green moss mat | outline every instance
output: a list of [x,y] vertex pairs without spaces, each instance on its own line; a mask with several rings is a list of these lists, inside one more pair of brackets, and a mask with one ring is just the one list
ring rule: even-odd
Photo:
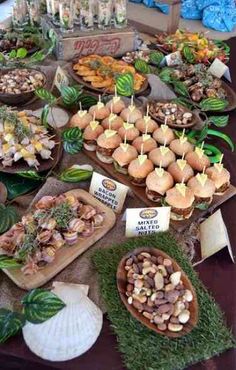
[[[125,364],[127,369],[136,370],[174,370],[186,368],[189,365],[209,358],[226,350],[236,345],[232,335],[225,325],[222,313],[215,301],[209,294],[178,245],[174,239],[167,233],[148,236],[143,238],[131,239],[121,245],[115,245],[109,249],[99,250],[94,253],[93,260],[99,273],[101,291],[106,304],[108,315],[118,339],[119,349],[123,355]],[[187,274],[191,280],[197,292],[199,304],[199,321],[197,327],[193,329],[191,333],[181,338],[175,339],[169,339],[161,335],[156,334],[148,329],[131,316],[121,301],[116,286],[116,272],[118,264],[123,255],[129,251],[141,246],[156,247],[162,250],[175,259]]]

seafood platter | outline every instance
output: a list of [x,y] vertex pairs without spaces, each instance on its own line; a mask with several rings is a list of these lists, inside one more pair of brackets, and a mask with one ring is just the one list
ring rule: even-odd
[[52,129],[48,129],[43,126],[39,118],[24,111],[15,111],[3,105],[0,109],[0,171],[5,172],[12,173],[29,169],[36,169],[38,172],[48,170],[56,165],[62,153],[61,144],[59,134]]
[[79,83],[81,83],[88,88],[97,92],[114,93],[115,91],[116,78],[120,75],[127,73],[132,73],[134,80],[134,90],[136,94],[144,92],[148,86],[147,78],[143,75],[137,72],[134,67],[121,60],[114,59],[113,57],[109,56],[89,55],[91,56],[82,57],[74,61],[70,71],[71,76]]
[[[209,207],[215,207],[223,202],[225,197],[230,197],[235,194],[234,188],[230,185],[230,174],[221,162],[212,165],[202,146],[194,146],[188,139],[183,129],[181,136],[177,137],[175,131],[167,125],[167,118],[160,126],[149,114],[149,105],[145,115],[134,105],[132,98],[130,104],[127,108],[122,98],[115,96],[105,104],[100,101],[88,111],[80,111],[72,117],[69,125],[83,130],[84,150],[86,154],[119,181],[129,186],[136,195],[149,206],[171,205],[171,217],[173,226],[179,229],[187,227],[191,222],[206,213]],[[165,114],[168,119],[170,114]]]
[[27,214],[22,217],[21,221],[14,225],[5,233],[0,236],[1,254],[6,254],[23,265],[13,269],[4,269],[5,273],[20,287],[27,290],[41,286],[47,282],[93,244],[107,233],[115,225],[115,216],[112,210],[108,208],[97,200],[84,190],[73,190],[57,196],[45,196],[35,204]]

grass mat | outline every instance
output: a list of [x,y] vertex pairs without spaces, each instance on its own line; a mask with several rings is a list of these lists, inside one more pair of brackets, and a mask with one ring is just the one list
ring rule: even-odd
[[[93,256],[93,261],[98,271],[101,291],[103,297],[107,308],[109,318],[113,328],[118,337],[119,349],[123,355],[124,361],[127,369],[136,370],[174,370],[186,368],[189,365],[209,358],[226,350],[235,346],[235,342],[231,333],[225,325],[223,315],[220,309],[214,300],[209,294],[173,237],[169,233],[155,234],[142,238],[131,239],[120,245],[115,245],[108,249],[97,250]],[[199,321],[197,326],[187,335],[181,338],[172,339],[159,335],[145,327],[130,315],[121,301],[118,292],[116,285],[116,273],[118,264],[124,254],[138,247],[142,246],[159,248],[175,259],[187,274],[196,290],[199,304]]]

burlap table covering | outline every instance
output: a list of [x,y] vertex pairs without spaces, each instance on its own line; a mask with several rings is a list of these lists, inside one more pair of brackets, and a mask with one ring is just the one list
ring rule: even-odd
[[[122,243],[125,239],[124,233],[125,231],[125,224],[122,220],[122,215],[118,215],[115,227],[99,241],[93,245],[90,249],[74,261],[56,276],[53,280],[68,282],[88,284],[90,286],[89,297],[105,312],[106,310],[99,293],[99,289],[97,275],[91,260],[91,255],[96,249],[109,247],[114,243]],[[67,191],[74,188],[83,188],[88,191],[89,183],[70,184],[61,182],[55,178],[50,177],[38,192],[16,198],[13,204],[21,215],[25,213],[30,205],[45,195],[56,195]],[[25,291],[19,288],[0,270],[0,307],[4,307],[13,308],[19,306],[19,302]],[[90,164],[100,173],[105,174],[103,170],[92,162],[83,152],[72,156],[65,153],[64,154],[55,172],[59,174],[62,169],[67,168],[74,164]],[[190,259],[193,257],[194,249],[194,239],[193,235],[197,234],[197,229],[194,224],[185,234],[179,234],[172,231],[188,255]],[[48,78],[47,87],[51,86],[55,73],[57,67],[60,63],[52,61],[45,66],[41,66],[42,70],[47,73]],[[126,197],[124,208],[130,208],[146,206],[132,194]],[[24,108],[33,110],[39,108],[44,104],[38,100],[33,102]],[[50,288],[52,281],[51,281],[43,287]]]

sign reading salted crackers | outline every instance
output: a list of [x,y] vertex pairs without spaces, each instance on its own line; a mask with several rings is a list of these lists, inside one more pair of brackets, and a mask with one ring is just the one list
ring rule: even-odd
[[142,236],[147,235],[154,233],[166,231],[169,229],[170,215],[170,207],[156,207],[154,208],[135,208],[126,210],[126,231],[125,233],[126,237]]
[[129,189],[128,187],[120,183],[102,175],[94,171],[93,174],[90,186],[89,192],[96,198],[109,207],[117,213],[121,212],[127,193]]

